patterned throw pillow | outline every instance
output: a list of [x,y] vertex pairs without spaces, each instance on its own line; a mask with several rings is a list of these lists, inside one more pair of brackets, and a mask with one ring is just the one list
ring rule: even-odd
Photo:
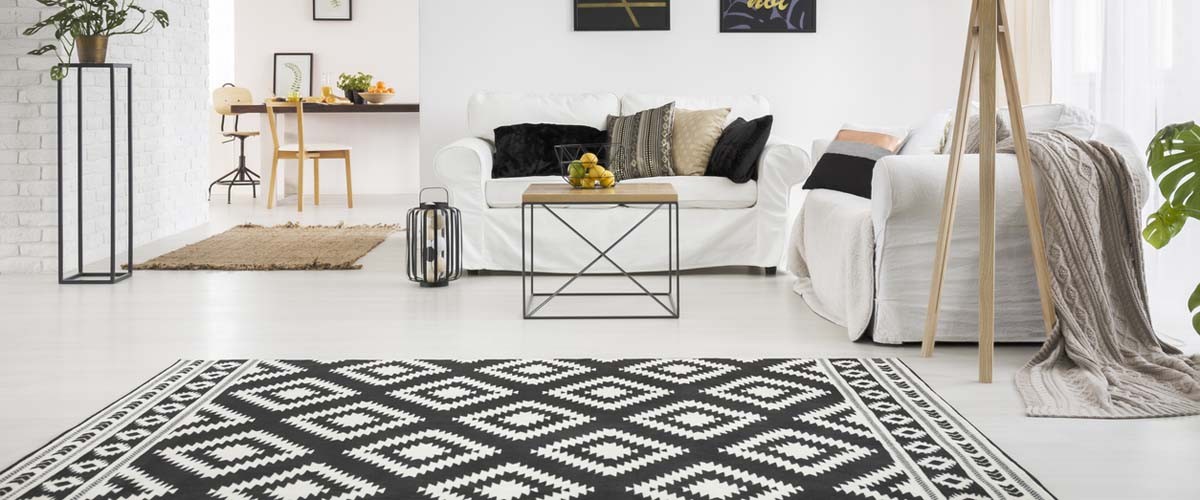
[[871,187],[874,167],[877,161],[886,156],[894,155],[899,151],[908,135],[908,131],[901,129],[881,129],[849,125],[845,125],[823,155],[804,185],[803,190],[826,189],[839,191],[865,198],[871,198]]
[[672,165],[671,143],[674,123],[675,102],[661,107],[643,111],[627,116],[609,116],[607,120],[610,141],[615,147],[611,150],[608,168],[613,172],[617,180],[676,175]]
[[705,110],[691,110],[679,109],[675,110],[674,128],[672,134],[672,165],[676,175],[687,176],[700,176],[704,175],[714,148],[724,129],[726,119],[730,111],[729,108]]

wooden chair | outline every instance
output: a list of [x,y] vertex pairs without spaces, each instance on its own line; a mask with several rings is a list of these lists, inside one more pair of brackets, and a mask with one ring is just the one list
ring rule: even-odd
[[[353,196],[351,170],[351,147],[325,143],[306,144],[304,134],[303,111],[303,102],[288,102],[266,101],[266,109],[274,147],[268,195],[268,209],[274,208],[276,179],[279,160],[298,159],[297,194],[297,204],[299,213],[303,211],[304,179],[304,169],[306,160],[313,159],[314,189],[314,205],[320,205],[320,172],[319,167],[321,159],[343,159],[345,164],[347,199],[348,208],[353,208]],[[282,144],[277,130],[276,108],[289,108],[295,111],[297,128],[297,144]]]
[[[221,134],[226,139],[223,143],[231,142],[235,140],[239,141],[240,152],[236,168],[210,184],[208,191],[208,197],[211,201],[211,190],[217,185],[228,186],[227,195],[227,204],[231,203],[231,195],[233,186],[252,186],[253,197],[257,198],[257,187],[260,183],[259,175],[247,168],[245,152],[245,142],[247,138],[260,136],[259,131],[239,131],[240,115],[232,112],[232,105],[252,104],[253,100],[251,92],[245,88],[236,87],[232,84],[227,83],[213,92],[213,103],[215,111],[221,116]],[[226,117],[234,116],[234,125],[232,131],[225,131]]]

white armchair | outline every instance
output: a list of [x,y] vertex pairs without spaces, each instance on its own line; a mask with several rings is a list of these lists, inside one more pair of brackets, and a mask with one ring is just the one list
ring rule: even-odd
[[[884,157],[874,166],[871,200],[828,190],[810,191],[794,227],[788,267],[798,276],[796,289],[817,313],[845,327],[850,339],[858,339],[873,326],[873,340],[882,343],[920,342],[923,332],[949,156],[922,154]],[[996,301],[998,342],[1036,342],[1044,339],[1038,292],[1015,155],[998,155],[996,171],[997,265]],[[979,156],[967,155],[962,166],[958,206],[939,319],[939,341],[977,341],[978,289]],[[1120,151],[1141,191],[1143,205],[1149,196],[1149,181],[1143,161],[1128,135],[1110,126],[1078,121],[1079,115],[1061,106],[1034,106],[1027,109],[1030,131],[1060,128],[1104,143]],[[828,141],[818,141],[812,150],[821,155]]]

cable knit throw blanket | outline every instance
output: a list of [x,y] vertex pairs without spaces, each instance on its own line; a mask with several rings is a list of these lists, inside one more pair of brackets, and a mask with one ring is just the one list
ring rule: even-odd
[[[1053,298],[1059,320],[1053,333],[1037,356],[1017,373],[1016,382],[1030,416],[1051,417],[1112,418],[1162,417],[1200,414],[1200,356],[1188,358],[1171,346],[1160,343],[1151,326],[1144,275],[1136,185],[1120,154],[1099,142],[1081,140],[1063,132],[1051,131],[1030,134],[1032,159],[1047,201],[1041,207],[1053,284]],[[1013,152],[1011,138],[999,146],[1002,151]]]

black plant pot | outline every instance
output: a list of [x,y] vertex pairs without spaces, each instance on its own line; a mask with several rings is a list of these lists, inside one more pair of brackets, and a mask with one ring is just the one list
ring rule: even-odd
[[359,92],[350,90],[344,90],[345,97],[354,104],[360,104],[358,105],[366,104],[365,100],[359,95]]

